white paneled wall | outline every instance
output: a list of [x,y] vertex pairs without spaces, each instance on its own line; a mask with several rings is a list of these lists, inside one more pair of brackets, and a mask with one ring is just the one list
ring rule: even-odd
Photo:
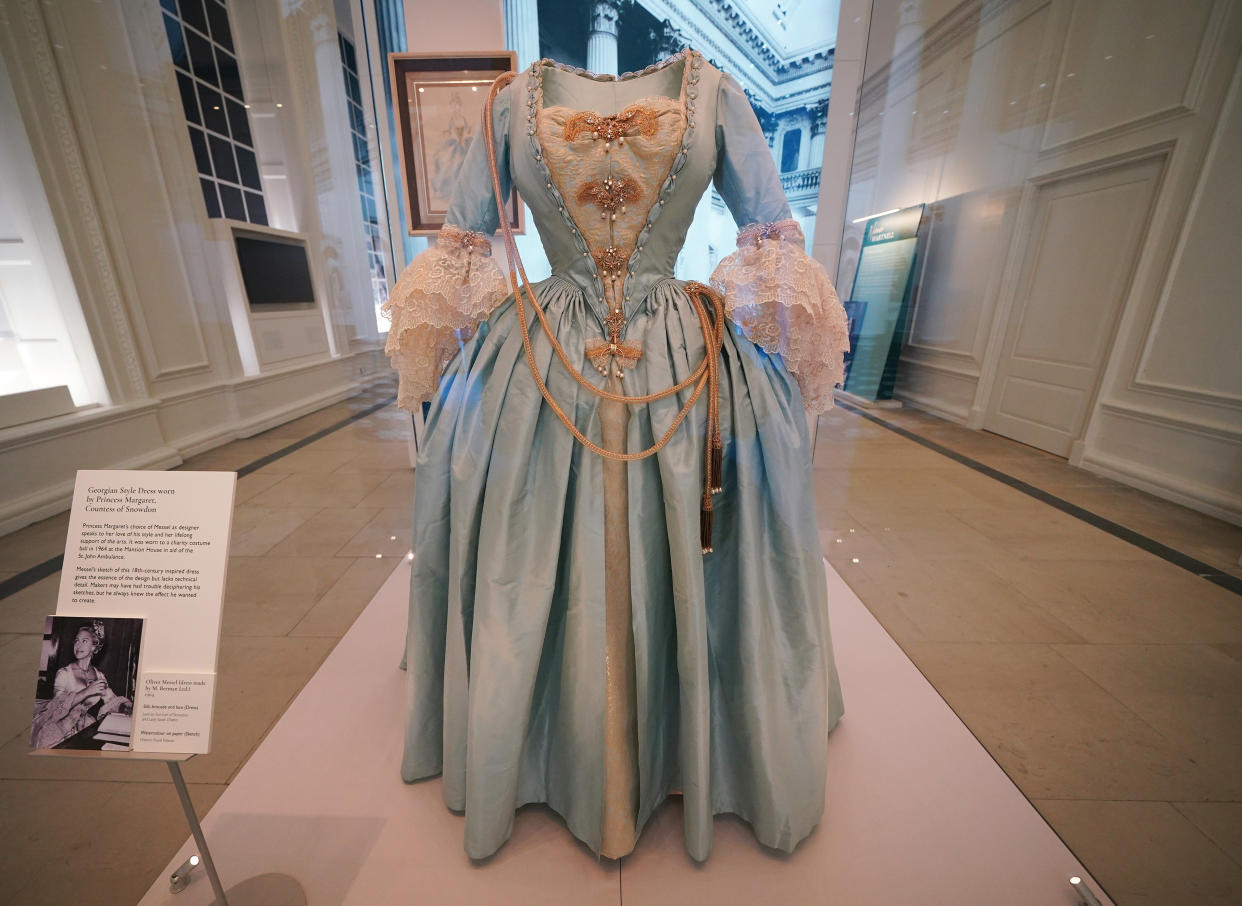
[[[861,229],[848,221],[880,211],[927,203],[913,311],[898,378],[897,396],[933,412],[1068,456],[1072,462],[1233,521],[1242,522],[1242,314],[1236,288],[1242,275],[1237,210],[1242,188],[1236,156],[1242,144],[1242,90],[1238,68],[1242,39],[1242,8],[1228,0],[969,0],[959,3],[875,0],[855,121],[857,133],[838,264],[839,289],[847,296],[856,269]],[[824,192],[820,219],[838,211]]]
[[[272,225],[305,237],[320,305],[317,310],[258,316],[238,307],[241,292],[229,224],[206,215],[157,0],[13,0],[0,6],[0,47],[21,120],[29,142],[111,404],[0,430],[0,534],[66,507],[76,468],[165,468],[213,446],[265,429],[354,393],[387,370],[375,327],[351,150],[340,138],[348,131],[332,0],[307,0],[293,5],[254,0],[229,0]],[[278,351],[264,356],[264,342]]]

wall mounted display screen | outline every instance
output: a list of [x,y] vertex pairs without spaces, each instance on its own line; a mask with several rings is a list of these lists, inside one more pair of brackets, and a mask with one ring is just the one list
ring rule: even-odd
[[303,243],[249,235],[236,234],[235,239],[238,262],[249,305],[255,306],[315,303],[315,297],[306,248]]

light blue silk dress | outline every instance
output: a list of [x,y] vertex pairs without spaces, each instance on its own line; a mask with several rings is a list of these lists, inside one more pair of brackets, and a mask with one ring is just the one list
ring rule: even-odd
[[[705,405],[697,405],[660,453],[628,464],[605,460],[578,443],[542,398],[529,370],[513,299],[483,241],[499,225],[484,141],[477,135],[462,169],[441,243],[413,263],[392,296],[390,350],[405,382],[403,403],[432,398],[416,469],[414,552],[407,647],[408,689],[403,777],[410,782],[441,773],[447,806],[465,813],[465,849],[472,858],[486,858],[507,841],[521,805],[546,802],[587,847],[615,858],[631,850],[645,822],[670,794],[683,796],[686,850],[698,861],[710,855],[714,813],[739,814],[764,845],[789,852],[816,827],[824,810],[827,736],[843,711],[827,623],[825,579],[812,492],[811,443],[800,381],[779,351],[799,346],[806,380],[816,379],[815,362],[840,362],[835,336],[815,336],[815,323],[840,319],[835,297],[812,299],[816,288],[779,286],[816,264],[772,227],[722,265],[717,284],[735,295],[721,355],[720,422],[724,445],[722,492],[715,497],[713,552],[702,553],[700,535]],[[658,391],[690,376],[707,352],[700,323],[673,269],[697,204],[712,180],[740,225],[793,223],[769,149],[741,87],[690,50],[640,72],[613,80],[543,61],[516,77],[496,98],[492,119],[502,192],[514,185],[532,213],[553,274],[533,287],[556,338],[590,381],[632,396]],[[642,405],[604,404],[566,372],[531,313],[533,356],[551,394],[585,436],[611,449],[644,450],[662,435],[691,391]],[[638,363],[601,373],[584,358],[584,348],[606,336],[610,305],[624,311],[623,339],[642,345]],[[618,281],[600,277],[606,244],[619,248],[625,263]],[[584,188],[607,178],[629,185],[620,205]]]

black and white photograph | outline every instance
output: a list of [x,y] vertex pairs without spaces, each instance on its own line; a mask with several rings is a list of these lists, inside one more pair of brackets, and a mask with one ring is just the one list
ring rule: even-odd
[[139,618],[61,616],[48,616],[41,648],[30,745],[34,749],[63,749],[114,750],[130,748],[132,709],[136,691],[143,620]]

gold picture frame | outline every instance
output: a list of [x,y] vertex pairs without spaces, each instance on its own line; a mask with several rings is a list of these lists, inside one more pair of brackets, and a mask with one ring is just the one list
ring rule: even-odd
[[[506,50],[474,53],[389,53],[389,74],[400,147],[400,156],[409,236],[433,235],[443,226],[453,188],[471,140],[480,129],[482,109],[492,82],[500,75],[516,68],[516,52]],[[522,206],[513,190],[506,206],[514,232],[524,232]]]

